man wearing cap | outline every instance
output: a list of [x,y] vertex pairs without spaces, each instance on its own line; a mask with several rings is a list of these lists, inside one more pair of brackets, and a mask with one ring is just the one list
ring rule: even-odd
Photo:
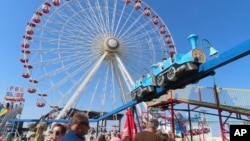
[[148,121],[147,128],[148,129],[139,133],[135,136],[135,141],[161,141],[160,135],[159,137],[156,133],[156,132],[159,125],[159,123],[157,119],[150,119],[152,120]]
[[79,112],[77,113],[75,113],[73,117],[70,125],[70,129],[65,136],[64,136],[59,140],[62,141],[70,141],[68,140],[77,141],[85,141],[84,135],[88,134],[89,127],[89,123],[88,118],[85,113]]

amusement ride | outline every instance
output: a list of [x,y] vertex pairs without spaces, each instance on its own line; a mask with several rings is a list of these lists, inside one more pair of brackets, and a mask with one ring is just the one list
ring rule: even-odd
[[22,54],[20,60],[24,68],[21,75],[29,82],[28,91],[29,93],[38,95],[37,107],[64,107],[56,119],[64,117],[66,112],[71,108],[74,108],[90,110],[105,111],[115,108],[131,100],[130,92],[135,80],[137,80],[142,74],[146,73],[151,64],[159,61],[169,53],[176,54],[176,48],[171,34],[166,25],[156,12],[144,2],[139,0],[134,1],[128,0],[123,1],[119,0],[110,1],[106,0],[90,1],[92,0],[83,1],[79,0],[73,1],[65,1],[53,0],[51,1],[45,1],[34,13],[27,25],[21,45]]
[[[47,112],[53,110],[53,114],[47,114],[47,120],[52,122],[57,120],[62,121],[69,118],[73,108],[84,111],[89,114],[94,111],[99,112],[89,121],[98,123],[106,118],[113,117],[113,119],[118,119],[117,114],[122,111],[130,107],[134,107],[135,112],[138,117],[142,117],[143,111],[147,111],[149,107],[160,107],[172,112],[170,117],[164,119],[172,120],[173,125],[175,117],[174,105],[180,103],[192,104],[211,108],[220,109],[219,113],[223,141],[227,140],[225,133],[221,110],[228,111],[237,115],[244,115],[249,116],[249,111],[243,109],[241,112],[231,111],[227,109],[227,105],[220,107],[216,85],[211,89],[215,96],[212,106],[206,103],[201,101],[201,93],[197,93],[198,99],[193,100],[189,97],[191,93],[177,92],[185,89],[186,85],[196,83],[205,77],[214,75],[216,69],[233,61],[249,54],[250,50],[249,41],[239,45],[240,49],[233,49],[224,53],[224,58],[217,57],[211,60],[207,61],[206,57],[213,55],[218,53],[208,40],[202,39],[209,44],[210,55],[207,55],[196,43],[199,37],[195,34],[191,34],[188,39],[191,44],[190,51],[186,53],[179,53],[172,36],[167,26],[154,9],[142,0],[46,0],[41,5],[33,14],[27,23],[20,46],[21,49],[20,62],[23,67],[21,76],[28,81],[27,92],[37,96],[36,106],[39,108],[45,108]],[[172,97],[156,103],[152,103],[152,99],[160,98],[165,95],[173,96]],[[7,121],[18,122],[10,117],[1,121],[1,127],[4,126],[3,121]],[[137,117],[137,121],[138,128],[143,127],[139,125],[141,121]],[[20,109],[11,114],[14,115],[20,114]],[[152,116],[154,113],[147,112],[148,116]],[[2,115],[8,115],[5,111]],[[114,125],[115,129],[120,126]],[[179,93],[174,96],[173,93]],[[176,126],[172,125],[172,129]]]

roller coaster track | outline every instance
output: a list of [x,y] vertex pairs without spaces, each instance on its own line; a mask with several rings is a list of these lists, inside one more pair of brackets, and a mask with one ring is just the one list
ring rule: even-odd
[[148,102],[148,107],[153,107],[163,105],[167,105],[173,103],[184,103],[206,108],[217,109],[224,111],[245,115],[250,117],[250,103],[248,102],[250,98],[250,90],[237,89],[225,88],[221,88],[217,89],[217,91],[215,94],[215,89],[212,87],[192,87],[190,86],[183,89],[180,89],[169,92],[171,94],[164,95],[159,98],[152,101],[153,102]]
[[249,116],[250,114],[250,109],[247,109],[234,106],[222,105],[217,106],[217,104],[213,103],[209,103],[200,101],[190,100],[179,99],[178,101],[184,103],[186,103],[198,106],[203,107],[214,109],[221,109],[219,110],[230,112],[237,113]]

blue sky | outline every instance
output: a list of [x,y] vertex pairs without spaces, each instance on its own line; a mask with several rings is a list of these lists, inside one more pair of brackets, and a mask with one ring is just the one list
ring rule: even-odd
[[[177,0],[143,0],[158,13],[161,18],[167,25],[174,39],[178,52],[182,52],[185,53],[191,49],[190,43],[186,40],[189,34],[195,33],[199,35],[198,44],[202,38],[208,39],[215,47],[221,53],[229,49],[250,38],[250,0],[242,0],[238,1],[234,0],[195,0],[191,1]],[[1,67],[0,76],[0,98],[3,99],[7,87],[11,85],[27,87],[27,81],[22,78],[21,74],[23,67],[19,60],[21,53],[21,46],[20,46],[27,22],[31,19],[34,11],[42,4],[43,0],[26,0],[24,1],[16,0],[1,1],[0,15],[1,19],[0,24],[0,39],[1,43],[0,60]],[[216,82],[218,87],[248,89],[250,88],[250,81],[248,76],[250,69],[248,66],[250,61],[250,57],[248,56],[215,70],[216,72]],[[36,100],[36,95],[25,94],[26,104],[22,117],[27,118],[36,118],[46,111],[45,110],[36,108],[34,101]],[[213,82],[211,76],[199,82],[196,86],[212,86]]]

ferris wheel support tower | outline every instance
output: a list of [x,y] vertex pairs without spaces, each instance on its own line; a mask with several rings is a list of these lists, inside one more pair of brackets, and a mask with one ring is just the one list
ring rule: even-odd
[[108,52],[105,52],[97,62],[94,66],[93,69],[92,69],[82,83],[75,92],[71,98],[68,102],[60,112],[56,118],[57,119],[59,119],[65,116],[66,114],[74,104],[81,95],[87,85],[91,79],[94,75],[97,70],[106,56]]

